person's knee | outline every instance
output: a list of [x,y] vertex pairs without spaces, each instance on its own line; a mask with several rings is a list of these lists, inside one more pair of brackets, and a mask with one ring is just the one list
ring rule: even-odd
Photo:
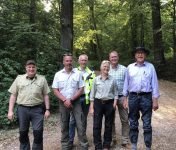
[[20,143],[28,143],[29,142],[28,131],[28,130],[24,131],[20,131],[20,138],[19,136]]
[[34,137],[34,143],[39,144],[43,142],[43,130],[35,130],[33,131]]

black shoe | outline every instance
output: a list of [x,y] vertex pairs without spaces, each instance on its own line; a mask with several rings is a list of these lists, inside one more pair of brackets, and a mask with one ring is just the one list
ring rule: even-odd
[[73,149],[73,144],[74,142],[73,141],[69,141],[69,145],[70,149]]

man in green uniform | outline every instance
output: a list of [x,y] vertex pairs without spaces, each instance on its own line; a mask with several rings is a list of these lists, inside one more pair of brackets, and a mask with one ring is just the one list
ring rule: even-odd
[[[28,135],[30,123],[31,121],[33,131],[34,139],[32,147],[32,150],[43,150],[43,125],[44,117],[47,119],[50,115],[50,109],[49,98],[48,94],[50,91],[46,80],[45,77],[37,74],[36,73],[37,70],[35,61],[33,60],[28,60],[26,63],[26,74],[22,75],[18,75],[8,91],[11,93],[11,94],[9,102],[8,119],[13,121],[14,113],[13,113],[15,102],[18,104],[18,109],[17,114],[19,121],[19,130],[20,138],[19,136],[20,146],[20,150],[30,150],[30,143]],[[45,109],[43,104],[43,103],[45,104]]]

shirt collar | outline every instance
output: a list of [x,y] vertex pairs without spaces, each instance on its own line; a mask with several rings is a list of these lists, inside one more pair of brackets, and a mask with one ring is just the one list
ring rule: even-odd
[[[67,73],[64,67],[61,72],[63,73]],[[75,68],[71,68],[73,69],[70,71],[75,73],[76,71],[76,69]]]
[[25,74],[26,79],[34,79],[35,78],[36,80],[38,75],[37,74],[32,78],[31,78],[27,76],[29,75]]
[[83,70],[82,70],[80,66],[78,68],[79,71],[86,71],[86,72],[90,69],[86,66],[87,67]]
[[110,65],[110,71],[112,69],[117,70],[119,68],[119,64],[117,64],[115,68],[112,68],[112,65]]
[[146,66],[146,63],[145,60],[143,64],[137,64],[137,62],[134,63],[135,66]]
[[[105,80],[109,79],[110,78],[109,74]],[[100,74],[100,80],[102,80],[102,76]]]

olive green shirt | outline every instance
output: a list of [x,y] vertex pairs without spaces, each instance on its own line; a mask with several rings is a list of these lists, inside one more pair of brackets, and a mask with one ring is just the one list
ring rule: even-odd
[[32,79],[31,79],[26,75],[28,74],[23,74],[25,75],[18,75],[14,82],[13,83],[8,91],[12,94],[16,95],[17,97],[16,103],[20,105],[29,106],[33,106],[37,105],[42,104],[44,100],[44,96],[48,94],[50,91],[49,87],[48,86],[47,82],[44,76],[36,74],[34,78]]

